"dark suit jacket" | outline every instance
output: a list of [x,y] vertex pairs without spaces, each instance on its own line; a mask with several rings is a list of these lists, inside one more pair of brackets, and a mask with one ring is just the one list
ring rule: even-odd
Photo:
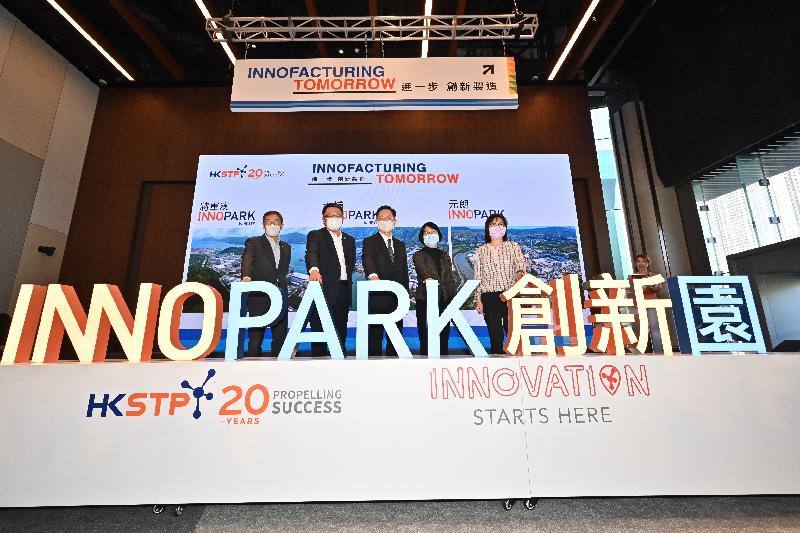
[[[284,294],[284,312],[286,309],[287,278],[291,255],[291,245],[279,240],[280,260],[276,266],[272,248],[265,235],[256,237],[251,237],[245,241],[245,249],[242,256],[241,277],[249,277],[254,281],[266,281],[279,287]],[[270,303],[267,297],[262,293],[255,292],[247,296],[247,308],[251,316],[265,313]],[[279,320],[283,320],[286,315],[282,314]]]
[[245,242],[245,248],[242,256],[241,277],[249,277],[254,281],[266,281],[278,286],[285,291],[287,290],[287,278],[291,255],[291,246],[283,241],[279,241],[280,257],[279,265],[276,265],[272,248],[265,235],[248,238]]
[[[305,260],[308,271],[313,267],[318,268],[322,277],[322,287],[329,305],[336,301],[340,289],[350,291],[351,283],[344,286],[340,283],[340,266],[333,239],[329,231],[324,228],[308,232],[307,239]],[[345,261],[345,269],[348,282],[352,282],[352,276],[355,265],[355,238],[343,232],[342,242]]]
[[399,283],[408,289],[409,283],[409,276],[406,252],[406,248],[403,242],[393,237],[392,241],[395,259],[393,264],[390,258],[389,252],[383,237],[379,232],[363,240],[362,259],[365,277],[376,273],[381,280],[391,280]]
[[426,299],[427,291],[426,293],[425,279],[434,279],[439,281],[439,295],[441,303],[449,302],[455,295],[457,291],[457,284],[453,274],[453,269],[452,262],[448,254],[439,250],[441,254],[441,268],[437,268],[437,263],[423,250],[419,250],[413,254],[412,258],[416,271],[418,284],[415,294],[417,301],[422,301]]

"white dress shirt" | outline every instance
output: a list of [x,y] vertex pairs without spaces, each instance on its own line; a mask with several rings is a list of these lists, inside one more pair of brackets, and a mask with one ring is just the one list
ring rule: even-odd
[[[389,242],[392,241],[393,237],[391,234],[388,237],[382,233],[379,233],[382,238],[384,242],[385,247],[389,250]],[[366,277],[371,278],[374,276],[377,277],[377,273],[371,273]],[[391,253],[394,254],[394,246],[392,242],[392,246]]]
[[343,234],[340,232],[338,236],[332,231],[328,230],[330,234],[333,239],[334,245],[340,265],[340,280],[347,280],[346,267],[344,252],[343,247]]
[[[340,280],[345,281],[347,280],[346,266],[343,245],[343,233],[340,232],[339,236],[330,230],[326,228],[333,240],[334,245],[340,265]],[[319,271],[319,267],[311,267],[308,273]]]
[[276,269],[279,268],[280,262],[280,239],[276,240],[269,236],[266,237],[271,247],[274,256]]

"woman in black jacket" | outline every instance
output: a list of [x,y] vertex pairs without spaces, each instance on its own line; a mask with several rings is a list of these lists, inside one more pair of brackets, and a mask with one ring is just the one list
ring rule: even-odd
[[[427,221],[420,229],[419,240],[423,248],[414,253],[412,257],[417,276],[417,286],[415,295],[417,324],[420,343],[420,353],[427,355],[428,351],[427,337],[426,294],[426,280],[437,280],[439,284],[439,311],[443,311],[455,295],[457,291],[457,287],[453,274],[453,265],[449,255],[437,247],[443,235],[437,224]],[[441,355],[447,355],[450,324],[448,323],[440,333],[440,339]]]

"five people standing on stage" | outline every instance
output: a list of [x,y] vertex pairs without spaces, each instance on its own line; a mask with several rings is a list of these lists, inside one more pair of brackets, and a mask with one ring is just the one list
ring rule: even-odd
[[[327,203],[322,210],[322,227],[307,234],[305,259],[309,282],[320,282],[339,342],[346,352],[347,323],[353,288],[352,281],[356,258],[355,238],[341,230],[344,218],[343,206],[337,203]],[[504,335],[508,328],[508,309],[499,296],[526,272],[527,266],[519,244],[508,240],[507,229],[508,223],[504,215],[495,212],[486,219],[483,244],[476,249],[474,265],[475,278],[481,280],[476,292],[476,310],[483,315],[489,332],[491,354],[503,354]],[[439,313],[443,311],[456,294],[458,286],[453,276],[453,265],[449,255],[438,248],[443,233],[435,223],[427,222],[419,229],[419,240],[424,247],[413,254],[412,258],[418,281],[415,294],[417,323],[422,354],[428,354],[427,331],[427,282],[438,280]],[[247,239],[242,257],[242,281],[266,281],[280,287],[286,300],[288,271],[291,257],[291,246],[279,239],[284,217],[277,211],[269,211],[263,215],[264,235]],[[376,210],[376,223],[379,231],[363,240],[362,255],[363,271],[368,280],[388,280],[398,283],[409,291],[409,270],[405,243],[393,235],[396,222],[396,210],[384,204]],[[397,350],[381,325],[369,325],[369,356],[397,356]],[[369,294],[369,313],[390,313],[397,307],[397,296],[391,292],[377,291]],[[272,326],[272,354],[277,355],[287,335],[287,318],[285,311]],[[247,305],[250,316],[265,314],[270,300],[265,294],[251,293]],[[265,328],[249,328],[248,356],[260,355]],[[440,354],[448,354],[449,323],[440,333]],[[323,331],[318,313],[313,309],[310,318],[311,331]],[[326,343],[312,343],[312,356],[328,355]],[[403,323],[401,319],[396,325],[402,334]],[[384,336],[387,346],[383,351]]]

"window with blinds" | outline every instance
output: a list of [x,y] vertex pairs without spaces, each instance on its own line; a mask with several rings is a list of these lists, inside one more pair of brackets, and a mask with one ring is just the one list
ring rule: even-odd
[[710,262],[715,274],[723,275],[728,273],[727,256],[800,236],[800,127],[791,133],[756,150],[738,155],[731,161],[719,168],[705,174],[692,182],[694,192]]

